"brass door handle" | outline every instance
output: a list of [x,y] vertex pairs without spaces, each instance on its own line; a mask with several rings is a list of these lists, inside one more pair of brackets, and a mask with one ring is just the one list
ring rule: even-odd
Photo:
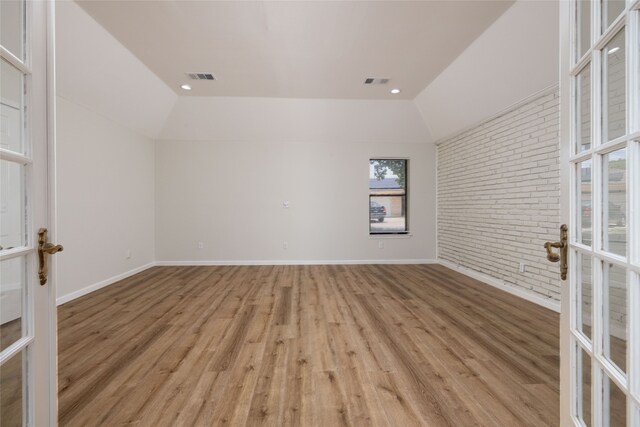
[[[556,262],[560,261],[561,279],[566,280],[568,269],[568,228],[566,224],[560,226],[560,242],[546,242],[544,246],[547,252],[547,259],[551,262]],[[554,253],[553,248],[559,248],[559,253]]]
[[45,228],[41,228],[38,232],[38,247],[39,269],[38,273],[40,282],[40,285],[45,285],[47,282],[48,274],[48,270],[47,255],[53,255],[59,252],[64,250],[63,246],[54,244],[48,242],[48,230]]
[[544,245],[547,251],[547,259],[551,262],[556,262],[560,261],[560,255],[557,253],[553,252],[552,248],[558,248],[562,249],[563,245],[559,242],[546,242]]

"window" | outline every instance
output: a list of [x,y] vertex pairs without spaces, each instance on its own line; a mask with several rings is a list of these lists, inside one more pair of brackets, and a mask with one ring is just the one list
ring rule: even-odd
[[408,159],[371,159],[369,167],[369,235],[388,234],[408,234],[407,214],[408,210]]

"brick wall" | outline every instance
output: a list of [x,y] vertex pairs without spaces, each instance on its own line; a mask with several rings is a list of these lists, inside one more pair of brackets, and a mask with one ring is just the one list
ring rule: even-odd
[[[503,114],[443,142],[438,147],[438,248],[439,258],[469,269],[485,274],[539,297],[559,302],[560,296],[558,273],[559,266],[546,261],[543,245],[545,241],[559,239],[559,95],[557,87]],[[526,271],[519,274],[519,262],[525,263]]]

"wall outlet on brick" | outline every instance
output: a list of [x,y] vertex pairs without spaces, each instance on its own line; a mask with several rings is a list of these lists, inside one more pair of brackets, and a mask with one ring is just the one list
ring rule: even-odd
[[526,271],[526,266],[524,262],[520,262],[519,265],[519,272],[521,273],[525,273]]

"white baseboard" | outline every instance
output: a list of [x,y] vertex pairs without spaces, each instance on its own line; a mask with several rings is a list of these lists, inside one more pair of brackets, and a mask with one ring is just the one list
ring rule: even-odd
[[57,298],[56,301],[56,305],[58,306],[75,299],[97,290],[129,277],[141,272],[156,265],[155,261],[128,271],[99,282]]
[[162,266],[218,266],[265,265],[346,265],[369,264],[437,264],[439,260],[431,259],[394,259],[392,260],[216,260],[194,261],[157,261],[155,265]]
[[488,275],[456,264],[446,260],[440,259],[439,262],[442,265],[487,284],[534,303],[554,311],[560,313],[560,302],[554,300],[541,297],[525,290],[510,285],[501,280]]

